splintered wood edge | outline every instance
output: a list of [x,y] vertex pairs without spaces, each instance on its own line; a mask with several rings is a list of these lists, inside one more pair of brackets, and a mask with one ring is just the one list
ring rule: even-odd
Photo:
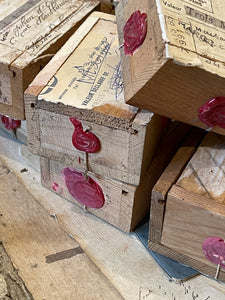
[[[207,265],[187,256],[169,248],[161,244],[157,244],[153,241],[149,241],[148,246],[149,249],[157,253],[161,254],[178,262],[194,269],[198,271],[204,275],[208,275],[212,277],[215,277],[216,271],[217,266],[215,264],[215,267]],[[225,273],[221,268],[221,272],[219,272],[218,279],[224,281],[225,279]]]

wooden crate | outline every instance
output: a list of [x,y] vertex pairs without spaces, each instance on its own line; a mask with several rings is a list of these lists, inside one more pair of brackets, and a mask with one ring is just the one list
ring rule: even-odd
[[[123,89],[118,48],[117,29],[115,16],[95,12],[89,17],[34,80],[25,93],[28,143],[31,152],[83,170],[87,169],[94,173],[131,184],[138,185],[146,171],[151,161],[161,137],[163,129],[161,122],[161,117],[150,112],[144,111],[128,105],[124,102]],[[72,143],[74,128],[70,118],[74,118],[81,122],[81,126],[97,136],[100,142],[100,150],[93,153],[86,153],[74,147]]]
[[[203,128],[213,127],[212,131],[225,135],[225,98],[220,98],[209,103],[208,101],[218,96],[225,97],[225,60],[224,56],[225,42],[225,8],[224,1],[220,0],[214,1],[208,0],[204,1],[178,0],[165,1],[161,0],[145,0],[141,1],[131,0],[121,0],[116,9],[119,37],[121,48],[121,55],[124,83],[125,101],[130,104],[183,122]],[[147,20],[147,32],[130,32],[124,35],[123,29],[126,23],[130,24],[130,16],[135,12],[132,17],[137,17],[146,25],[143,19]],[[142,35],[143,39],[133,39],[133,44],[128,39],[129,34],[138,37]],[[132,54],[124,54],[129,53],[139,46]],[[136,18],[133,24],[138,24]],[[147,14],[146,19],[143,14]]]
[[[183,140],[190,130],[190,126],[183,124],[175,124],[171,129],[163,140],[144,177],[138,186],[126,183],[89,172],[85,174],[78,169],[47,158],[41,157],[41,176],[42,184],[49,189],[55,192],[62,197],[82,207],[85,205],[87,211],[94,215],[124,231],[129,232],[139,223],[148,212],[150,203],[152,188]],[[77,189],[82,188],[83,194],[77,196]],[[97,188],[97,200],[94,196],[96,192]],[[88,205],[86,205],[87,199],[89,199]],[[97,183],[98,189],[94,184]],[[88,176],[85,181],[85,176]],[[91,201],[90,200],[88,195],[90,195]]]
[[[193,135],[191,137],[191,145],[189,140],[178,152],[153,189],[151,206],[150,227],[149,248],[173,259],[190,266],[205,274],[215,277],[216,275],[217,266],[205,257],[202,248],[203,242],[210,237],[218,236],[223,242],[225,227],[225,172],[225,154],[224,150],[225,140],[223,136],[212,133],[208,133],[203,140],[190,160],[190,157],[195,150]],[[225,271],[222,267],[218,275],[218,279],[225,281]],[[214,255],[218,255],[216,254],[216,249]]]
[[25,120],[24,107],[24,91],[37,74],[76,29],[81,23],[85,17],[99,5],[99,0],[78,0],[66,1],[58,0],[54,1],[36,0],[17,0],[13,1],[1,1],[0,6],[0,107],[0,113],[4,115],[10,116],[15,119]]

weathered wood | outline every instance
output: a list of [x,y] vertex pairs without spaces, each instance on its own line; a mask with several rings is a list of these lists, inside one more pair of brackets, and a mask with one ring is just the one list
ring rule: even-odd
[[37,74],[76,29],[90,12],[97,8],[100,2],[97,0],[91,0],[85,1],[81,0],[65,1],[58,1],[48,2],[40,0],[34,1],[27,1],[21,0],[11,2],[1,1],[0,8],[1,13],[0,18],[0,50],[1,54],[0,61],[0,113],[11,116],[16,119],[25,119],[24,106],[24,91]]
[[94,13],[86,20],[43,70],[39,74],[31,84],[25,93],[26,105],[28,145],[33,153],[41,155],[82,170],[86,169],[85,153],[76,149],[71,142],[74,129],[69,117],[77,118],[82,124],[84,130],[87,128],[99,138],[101,145],[100,152],[88,154],[88,170],[95,173],[131,184],[138,185],[145,173],[151,161],[162,134],[161,117],[146,111],[140,111],[136,108],[124,103],[123,88],[120,66],[120,60],[118,50],[117,29],[115,16],[101,13]]
[[156,184],[153,188],[151,196],[150,224],[149,235],[150,240],[156,243],[160,243],[163,226],[163,222],[167,196],[168,192],[172,186],[178,179],[180,175],[184,169],[189,160],[195,151],[204,135],[204,131],[200,129],[192,128],[184,141],[184,142],[160,177]]
[[[225,96],[225,86],[224,49],[225,45],[224,24],[225,17],[224,1],[186,1],[178,0],[166,1],[146,0],[139,2],[132,0],[121,0],[116,9],[120,45],[124,44],[124,36],[123,29],[126,22],[134,11],[139,10],[147,15],[147,35],[142,45],[131,55],[125,55],[123,46],[121,49],[121,55],[124,84],[125,101],[130,104],[183,122],[203,128],[208,127],[199,120],[198,113],[199,107],[215,96]],[[215,125],[212,130],[225,135],[225,129]]]
[[[175,183],[173,182],[167,187],[171,190],[164,191],[164,201],[166,201],[165,212],[161,212],[157,219],[155,216],[151,221],[153,227],[151,233],[158,231],[156,235],[150,234],[150,240],[149,244],[151,249],[156,249],[152,246],[151,242],[159,244],[159,252],[176,260],[183,262],[182,255],[188,258],[188,264],[200,271],[211,276],[215,276],[216,272],[217,266],[209,261],[205,256],[202,249],[202,245],[205,239],[212,236],[218,236],[224,239],[224,223],[225,217],[224,194],[224,149],[225,141],[224,137],[213,133],[208,133],[188,163],[186,167]],[[225,270],[221,268],[218,279],[225,281]],[[153,202],[154,207],[152,214],[159,212],[157,206],[161,206],[161,203]],[[176,170],[172,171],[177,174]]]

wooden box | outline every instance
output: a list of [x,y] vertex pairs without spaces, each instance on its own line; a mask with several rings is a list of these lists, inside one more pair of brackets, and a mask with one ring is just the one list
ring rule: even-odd
[[[118,48],[117,29],[115,16],[95,12],[86,20],[43,70],[37,76],[25,93],[28,144],[31,152],[60,162],[66,165],[72,166],[81,170],[85,170],[131,184],[138,185],[141,178],[145,173],[151,161],[161,137],[162,131],[161,117],[152,113],[135,108],[124,103],[123,89]],[[72,142],[72,138],[76,133],[75,125],[71,123],[71,118],[76,122],[80,122],[80,129],[95,135],[99,139],[100,149],[88,154],[80,148],[75,148]]]
[[225,58],[224,54],[225,44],[225,5],[223,0],[214,1],[210,0],[201,1],[183,0],[173,0],[169,1],[159,0],[145,0],[141,1],[131,0],[121,0],[116,9],[119,37],[121,49],[121,55],[124,84],[125,101],[130,104],[198,127],[205,128],[213,127],[212,131],[225,135]]
[[152,188],[183,140],[190,130],[190,126],[183,124],[178,124],[172,127],[160,145],[144,177],[138,186],[126,183],[89,172],[85,173],[76,168],[61,163],[51,159],[41,157],[41,176],[42,184],[62,197],[82,207],[84,206],[87,211],[94,215],[124,231],[129,232],[138,224],[149,211]]
[[[149,249],[155,251],[194,268],[205,274],[218,278],[220,280],[225,281],[224,256],[225,208],[225,153],[224,149],[225,143],[225,137],[212,133],[208,133],[203,140],[195,153],[192,145],[194,141],[193,136],[179,151],[153,188],[151,207],[150,226]],[[203,248],[209,256],[209,250],[213,257],[221,259],[219,265],[223,264],[216,276],[217,265],[207,258],[203,252]],[[218,243],[214,241],[212,245],[209,245],[209,241],[213,236],[219,238],[219,246],[220,250],[218,250]],[[207,250],[204,245],[208,245]],[[188,160],[188,164],[184,167]]]
[[76,29],[84,18],[99,5],[99,0],[78,0],[64,1],[60,0],[50,1],[38,0],[34,1],[22,0],[16,0],[12,1],[1,1],[0,6],[0,102],[0,113],[4,115],[10,116],[15,119],[25,120],[24,107],[24,91],[36,75]]

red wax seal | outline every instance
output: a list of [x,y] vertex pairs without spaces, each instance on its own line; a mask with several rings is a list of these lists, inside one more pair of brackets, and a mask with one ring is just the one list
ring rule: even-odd
[[83,130],[83,126],[82,126],[81,122],[74,118],[70,118],[70,120],[73,124],[75,128],[74,132],[72,136],[72,142],[75,148],[79,150],[84,151],[88,153],[94,153],[100,150],[100,142],[98,138],[92,133],[88,131],[87,132]]
[[56,182],[53,182],[52,185],[52,189],[55,191],[59,191],[60,187],[59,186]]
[[203,243],[202,248],[205,255],[209,260],[217,265],[219,265],[223,268],[225,268],[225,241],[219,237],[208,237]]
[[1,119],[1,120],[4,125],[8,130],[13,129],[19,128],[21,124],[21,121],[20,120],[16,120],[10,117],[4,116],[5,115],[0,115]]
[[104,206],[105,201],[103,192],[99,184],[89,177],[85,178],[83,174],[79,171],[75,169],[66,167],[68,168],[64,168],[63,173],[65,177],[66,187],[67,185],[68,190],[73,197],[78,201],[84,205],[88,207],[95,208],[100,208]]
[[127,21],[125,25],[123,30],[124,34],[124,51],[126,55],[130,54],[132,55],[137,48],[139,48],[142,43],[143,43],[147,33],[147,15],[146,13],[142,13],[138,10],[137,9],[130,17]]
[[225,97],[219,96],[210,100],[204,104],[199,108],[199,119],[205,124],[210,127],[218,126],[225,129]]

